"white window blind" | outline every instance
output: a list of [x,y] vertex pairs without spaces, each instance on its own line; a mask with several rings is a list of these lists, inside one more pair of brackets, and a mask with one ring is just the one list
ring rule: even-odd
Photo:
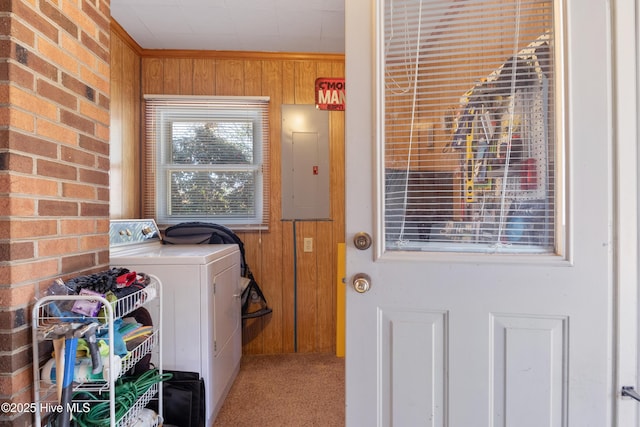
[[554,119],[554,41],[553,2],[528,0],[457,1],[383,0],[384,29],[380,35],[384,75],[380,79],[383,107],[381,134],[384,138],[384,224],[387,250],[411,250],[551,253],[555,251],[556,197],[556,155],[558,149]]
[[144,210],[145,216],[153,217],[161,224],[172,224],[191,221],[204,221],[224,224],[237,228],[268,228],[269,200],[269,122],[268,117],[269,99],[248,97],[177,97],[146,95],[145,100],[146,122],[145,131]]

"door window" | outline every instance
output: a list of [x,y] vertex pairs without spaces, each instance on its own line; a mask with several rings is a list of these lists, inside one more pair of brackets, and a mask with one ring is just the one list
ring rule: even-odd
[[554,7],[552,2],[516,0],[465,1],[385,0],[383,4],[380,40],[383,74],[378,78],[383,107],[379,133],[383,137],[381,163],[385,171],[383,185],[385,250],[553,253],[557,251],[558,195],[560,146],[557,138],[554,51]]

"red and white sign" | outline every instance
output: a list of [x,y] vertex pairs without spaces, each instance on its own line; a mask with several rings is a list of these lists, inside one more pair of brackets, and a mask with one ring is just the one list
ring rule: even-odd
[[315,100],[317,108],[323,110],[344,111],[346,102],[346,95],[345,78],[317,78],[315,84]]

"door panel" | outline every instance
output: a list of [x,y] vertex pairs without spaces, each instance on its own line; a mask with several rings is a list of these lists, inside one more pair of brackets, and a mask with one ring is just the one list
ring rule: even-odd
[[[613,409],[612,322],[613,310],[612,233],[613,181],[611,120],[609,2],[594,0],[587,9],[579,0],[557,3],[560,37],[557,44],[559,73],[561,77],[553,91],[564,107],[557,110],[558,160],[554,184],[557,207],[554,236],[561,244],[551,253],[481,253],[435,252],[430,248],[386,250],[384,205],[386,168],[379,122],[384,119],[378,98],[376,76],[385,72],[375,60],[380,47],[376,40],[376,1],[352,0],[346,3],[346,72],[350,96],[346,119],[347,191],[347,426],[552,426],[599,427],[611,424]],[[350,240],[360,230],[373,234],[374,245],[365,251],[357,250]],[[371,290],[359,294],[350,285],[354,275],[362,272],[371,276]]]
[[[389,308],[380,310],[380,370],[378,374],[382,381],[380,400],[378,404],[382,412],[381,417],[387,425],[411,425],[415,419],[431,420],[436,425],[442,425],[444,418],[444,407],[447,345],[445,340],[447,320],[447,313],[443,312],[415,311]],[[417,365],[422,369],[406,369]],[[414,392],[421,389],[420,393]]]
[[542,426],[562,426],[565,409],[563,401],[565,394],[564,384],[566,375],[568,339],[567,333],[568,319],[505,315],[491,316],[493,332],[491,351],[492,355],[493,373],[492,381],[495,425]]

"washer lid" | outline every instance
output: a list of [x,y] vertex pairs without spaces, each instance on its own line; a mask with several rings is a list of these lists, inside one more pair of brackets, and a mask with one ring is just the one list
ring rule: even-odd
[[150,245],[124,246],[110,249],[110,264],[113,266],[121,266],[134,264],[139,265],[161,264],[166,265],[189,264],[206,264],[238,250],[238,246],[234,244],[206,244],[184,245],[165,245],[159,243]]

